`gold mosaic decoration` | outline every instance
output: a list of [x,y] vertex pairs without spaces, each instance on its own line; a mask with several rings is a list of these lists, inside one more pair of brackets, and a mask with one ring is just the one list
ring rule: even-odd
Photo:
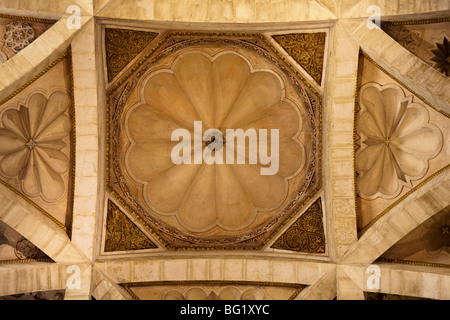
[[126,251],[134,250],[151,249],[157,248],[157,246],[119,209],[112,201],[108,201],[106,231],[105,252]]
[[273,38],[302,68],[306,70],[311,77],[320,85],[321,84],[324,60],[326,33],[302,33],[296,34],[274,35]]
[[318,198],[305,213],[298,218],[282,235],[274,244],[271,248],[288,250],[306,253],[325,253],[325,239],[321,198]]
[[140,31],[121,29],[105,29],[105,39],[106,61],[108,73],[108,81],[113,80],[123,69],[127,65],[158,35],[157,33]]

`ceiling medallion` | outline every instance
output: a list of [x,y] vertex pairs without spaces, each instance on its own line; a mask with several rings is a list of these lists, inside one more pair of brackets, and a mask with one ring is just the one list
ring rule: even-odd
[[[283,97],[282,84],[277,76],[270,72],[258,70],[252,72],[251,67],[245,59],[231,52],[221,52],[220,56],[210,56],[205,53],[193,51],[177,57],[170,68],[159,70],[148,78],[141,90],[141,100],[131,108],[125,122],[125,126],[130,145],[125,154],[125,165],[131,178],[144,186],[144,200],[148,206],[162,215],[176,217],[185,229],[195,232],[209,231],[217,225],[225,230],[242,230],[257,219],[258,212],[273,210],[287,197],[289,181],[299,173],[305,164],[305,148],[297,138],[302,129],[300,118],[291,102]],[[176,148],[170,138],[173,132],[182,128],[198,136],[194,123],[199,117],[200,136],[202,123],[205,128],[220,128],[229,132],[229,128],[258,129],[262,130],[280,128],[281,138],[278,146],[282,151],[283,160],[279,174],[270,176],[261,175],[261,171],[268,168],[259,162],[260,167],[245,162],[241,165],[232,165],[229,160],[224,164],[224,156],[219,159],[222,164],[191,163],[190,144],[186,162],[176,166],[167,151]],[[224,147],[214,152],[224,154],[229,158],[231,148]],[[249,158],[256,153],[249,150]],[[231,154],[232,163],[235,157]]]
[[[169,33],[164,36],[159,47],[155,48],[127,72],[108,93],[108,185],[111,193],[127,209],[145,222],[146,226],[169,248],[255,249],[260,247],[320,189],[320,96],[306,84],[261,36],[255,35]],[[178,162],[173,160],[173,152],[179,142],[173,140],[173,133],[183,129],[189,136],[188,147]],[[246,134],[250,143],[243,143],[248,149],[239,149],[239,137],[237,152],[229,156],[230,147],[235,145],[228,135],[232,130]],[[266,153],[252,154],[252,131],[259,148],[266,143]],[[201,161],[204,154],[214,157],[215,161]],[[260,174],[273,165],[277,169],[268,174]],[[279,163],[270,163],[267,159],[274,161],[277,150]],[[262,139],[265,132],[270,132],[271,138]],[[194,143],[191,150],[191,136]]]
[[361,88],[359,102],[361,110],[357,118],[357,129],[362,139],[362,148],[356,152],[356,169],[359,175],[357,179],[357,194],[364,199],[370,200],[380,197],[387,199],[395,198],[401,191],[403,186],[412,187],[411,182],[422,178],[428,170],[428,161],[436,156],[442,148],[443,142],[442,134],[437,127],[429,123],[429,116],[425,107],[421,103],[412,102],[412,96],[406,97],[401,87],[394,84],[389,84],[382,86],[375,83],[367,83]]
[[70,107],[71,99],[66,92],[57,90],[52,93],[48,98],[40,92],[34,93],[29,97],[27,106],[20,105],[19,109],[11,108],[3,112],[1,119],[0,134],[0,156],[4,156],[0,159],[0,173],[8,178],[15,178],[21,182],[21,188],[25,195],[32,197],[41,196],[46,202],[55,202],[65,194],[65,184],[62,175],[69,170],[70,159],[62,150],[67,145],[63,140],[70,134],[71,126],[71,119],[67,113]]

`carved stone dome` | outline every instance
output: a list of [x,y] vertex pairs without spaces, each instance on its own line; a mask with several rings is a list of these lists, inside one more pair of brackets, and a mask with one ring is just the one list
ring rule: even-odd
[[[143,197],[147,205],[163,216],[175,216],[183,227],[194,232],[207,231],[218,225],[223,230],[242,230],[249,226],[261,212],[273,210],[280,206],[288,195],[289,181],[305,167],[305,148],[298,138],[302,125],[301,117],[295,104],[285,97],[285,85],[277,74],[269,70],[254,69],[246,59],[232,52],[222,52],[213,56],[200,52],[189,52],[177,57],[169,68],[151,73],[144,82],[140,91],[141,100],[130,109],[126,117],[125,126],[131,144],[126,153],[127,171],[134,180],[144,186]],[[250,143],[246,143],[245,157],[247,161],[243,164],[230,164],[226,161],[222,164],[174,164],[171,158],[171,151],[176,142],[171,141],[171,133],[178,128],[183,128],[192,133],[192,138],[203,139],[203,134],[206,130],[216,128],[225,134],[225,129],[261,130],[279,130],[279,141],[276,147],[280,149],[280,167],[275,175],[261,175],[260,168],[266,166],[259,161],[255,164],[249,164]],[[194,137],[194,121],[201,121],[203,125],[202,137]],[[223,151],[223,157],[230,156],[225,143]],[[276,148],[271,149],[271,140],[267,139],[269,153]],[[200,152],[206,147],[204,141]]]

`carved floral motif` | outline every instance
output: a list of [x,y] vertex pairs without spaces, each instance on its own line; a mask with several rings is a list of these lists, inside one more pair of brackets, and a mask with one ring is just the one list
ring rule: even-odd
[[29,23],[25,22],[13,21],[5,26],[6,32],[4,36],[4,39],[6,43],[6,46],[10,48],[16,52],[20,51],[34,41],[35,37],[34,29],[30,25]]
[[[171,250],[179,250],[183,248],[234,249],[262,248],[266,238],[276,236],[275,229],[293,214],[295,205],[304,208],[307,195],[316,194],[321,187],[321,129],[322,99],[309,83],[299,75],[291,64],[284,60],[267,39],[258,34],[203,33],[169,32],[137,62],[131,68],[117,83],[108,90],[107,105],[108,145],[106,149],[107,167],[107,186],[115,199],[145,221],[146,225],[157,234],[164,246]],[[240,92],[241,100],[248,99],[250,108],[237,109],[231,112],[234,118],[242,122],[228,128],[247,130],[252,125],[251,112],[257,102],[277,93],[281,86],[269,78],[275,78],[282,84],[279,92],[291,111],[280,112],[282,116],[268,116],[262,129],[280,128],[280,161],[278,175],[265,176],[266,180],[288,179],[288,191],[279,204],[255,208],[254,212],[239,214],[240,207],[245,201],[232,202],[239,196],[246,200],[242,188],[233,191],[234,183],[228,183],[227,179],[236,181],[234,172],[229,174],[229,169],[248,173],[244,181],[265,202],[274,201],[283,190],[275,183],[261,183],[262,178],[253,180],[251,173],[260,177],[261,165],[248,165],[248,158],[243,165],[212,164],[185,164],[175,165],[171,160],[171,153],[180,141],[171,141],[172,130],[183,129],[191,132],[191,139],[197,137],[192,131],[193,121],[202,121],[204,132],[213,127],[222,133],[227,127],[211,124],[199,115],[185,117],[187,109],[192,115],[193,111],[226,115],[225,105],[234,103],[232,97]],[[198,190],[188,190],[193,196],[190,200],[195,203],[186,222],[180,218],[178,202],[169,200],[184,196],[189,185]],[[211,77],[210,69],[186,62],[184,58],[193,52],[212,63],[215,70],[222,68],[223,80],[219,76]],[[255,91],[254,95],[240,91],[239,86],[244,84],[250,67],[252,78],[260,77],[258,85],[250,86]],[[180,180],[180,173],[184,170],[184,176],[205,169],[209,185],[200,181],[191,184],[189,177]],[[182,85],[178,79],[168,78],[182,75],[175,68],[185,69],[182,94],[175,94]],[[229,202],[228,208],[216,207],[225,213],[217,215],[212,201]],[[227,56],[234,56],[238,63],[218,64]],[[214,178],[220,175],[225,177],[217,185],[226,191],[215,190]],[[198,104],[199,99],[207,101],[212,98],[219,100],[213,104],[208,103]],[[132,130],[141,132],[142,141],[132,136]],[[211,150],[204,140],[202,151]],[[299,131],[288,138],[286,134],[295,129]],[[261,72],[268,72],[272,77],[260,76]],[[140,157],[132,155],[139,152],[148,154]],[[152,148],[145,140],[154,139]],[[265,112],[264,105],[260,105],[261,116]],[[181,171],[173,175],[175,168]],[[149,156],[153,149],[155,157]],[[293,110],[297,115],[290,117]],[[219,221],[218,216],[226,222]]]
[[428,123],[430,115],[422,104],[412,102],[412,96],[406,97],[402,89],[396,85],[386,85],[382,86],[373,83],[369,83],[360,88],[359,103],[361,110],[358,117],[357,130],[361,136],[362,146],[356,154],[356,169],[359,175],[357,179],[357,192],[362,198],[370,200],[379,197],[387,199],[395,198],[401,191],[403,186],[411,186],[411,181],[420,179],[425,175],[428,169],[428,161],[436,157],[442,147],[442,134],[437,127]]
[[[262,70],[254,71],[247,61],[237,54],[227,53],[214,58],[194,51],[177,58],[170,69],[165,69],[151,75],[141,88],[141,102],[132,107],[126,119],[126,125],[131,143],[126,155],[128,171],[135,181],[144,185],[144,198],[149,206],[164,215],[175,215],[182,225],[192,231],[200,232],[209,230],[217,225],[226,230],[240,230],[251,224],[257,216],[258,209],[267,210],[277,208],[287,196],[288,182],[305,164],[304,146],[295,138],[301,128],[301,120],[292,103],[284,99],[283,84],[274,73]],[[279,129],[280,169],[276,175],[260,175],[260,164],[227,164],[186,164],[174,165],[171,159],[171,151],[176,143],[171,141],[171,133],[178,128],[184,128],[192,132],[196,120],[201,120],[204,128],[216,128],[222,132],[226,129]]]
[[40,93],[35,93],[30,96],[26,106],[22,105],[18,109],[8,109],[1,115],[0,142],[0,171],[5,177],[20,180],[21,188],[26,195],[31,197],[40,196],[48,202],[57,201],[65,192],[65,184],[61,175],[67,172],[69,168],[69,157],[61,150],[67,146],[63,139],[67,137],[71,130],[71,120],[67,113],[71,101],[69,96],[61,91],[56,91],[48,97]]

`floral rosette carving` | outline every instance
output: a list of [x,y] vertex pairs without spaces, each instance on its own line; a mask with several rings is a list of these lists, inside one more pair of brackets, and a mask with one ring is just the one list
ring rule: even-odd
[[[296,138],[302,127],[301,118],[292,103],[284,97],[284,83],[274,72],[253,69],[248,61],[235,53],[226,53],[212,57],[205,53],[191,52],[179,56],[170,67],[150,74],[141,87],[141,101],[130,109],[124,121],[131,144],[126,153],[125,160],[129,175],[137,182],[144,185],[143,196],[147,205],[161,215],[174,216],[187,229],[194,232],[208,231],[217,226],[226,230],[240,230],[250,225],[261,211],[268,211],[281,205],[287,196],[289,179],[297,175],[305,165],[305,148]],[[260,175],[260,164],[206,164],[186,164],[174,165],[171,159],[171,150],[178,143],[170,141],[173,130],[181,128],[194,132],[194,121],[202,121],[204,130],[216,128],[224,133],[226,129],[274,129],[279,129],[279,152],[280,166],[277,175]]]
[[7,46],[13,50],[17,53],[30,44],[34,41],[35,37],[34,29],[26,22],[14,21],[6,25],[6,31],[4,37]]
[[20,104],[19,109],[8,109],[1,115],[0,142],[0,171],[2,175],[10,179],[17,179],[21,184],[22,191],[29,197],[41,196],[44,200],[51,202],[56,201],[62,197],[65,192],[65,184],[61,175],[67,172],[69,168],[69,157],[61,150],[67,146],[63,139],[67,137],[71,130],[71,119],[67,114],[71,101],[70,97],[63,91],[55,91],[47,98],[43,93],[35,93],[30,96],[25,106]]
[[381,86],[374,83],[368,83],[361,88],[359,98],[360,111],[357,122],[357,131],[360,135],[362,144],[356,155],[356,169],[359,175],[357,179],[357,193],[364,199],[370,200],[380,197],[386,199],[396,198],[404,186],[412,187],[411,181],[420,179],[427,173],[429,165],[428,161],[437,156],[442,147],[442,134],[437,127],[429,123],[429,117],[428,112],[422,104],[412,102],[412,96],[406,97],[401,87],[394,84]]

